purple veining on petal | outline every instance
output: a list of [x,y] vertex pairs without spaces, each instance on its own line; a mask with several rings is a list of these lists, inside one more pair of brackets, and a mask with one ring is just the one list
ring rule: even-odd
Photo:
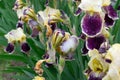
[[21,44],[21,51],[25,53],[29,51],[30,51],[30,45],[29,47],[28,43],[25,42]]
[[101,44],[104,42],[105,42],[105,40],[104,36],[96,36],[98,37],[91,38],[87,38],[86,43],[86,45],[87,49],[91,50],[95,48],[95,49],[99,49]]
[[14,44],[12,43],[8,43],[7,48],[6,46],[5,51],[9,53],[13,53],[14,51]]
[[79,15],[80,14],[82,10],[79,8],[78,8],[75,13],[75,15]]
[[99,34],[100,34],[101,30],[102,32],[102,26],[103,28],[102,23],[102,19],[100,15],[96,13],[95,13],[92,15],[91,15],[87,13],[84,17],[83,17],[81,26],[82,28],[82,32],[86,35],[90,37],[93,37]]
[[104,17],[105,22],[105,26],[108,27],[110,27],[114,25],[114,20],[111,18],[109,18],[108,14],[105,14],[105,19]]
[[112,5],[108,5],[110,6],[105,6],[103,7],[106,12],[110,18],[112,18],[114,20],[118,19],[118,17],[117,10],[116,12]]

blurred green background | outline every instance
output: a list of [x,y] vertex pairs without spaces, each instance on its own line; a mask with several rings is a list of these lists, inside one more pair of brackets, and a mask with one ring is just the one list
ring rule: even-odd
[[[5,45],[6,47],[7,45],[7,41],[4,37],[5,34],[11,30],[16,28],[16,24],[18,20],[16,13],[12,9],[14,5],[15,0],[0,0],[0,71],[0,80],[31,80],[36,74],[33,69],[35,64],[37,60],[41,59],[43,54],[45,53],[45,49],[39,41],[38,37],[34,39],[28,36],[27,41],[32,49],[29,55],[26,55],[20,52],[20,48],[19,44],[16,44],[16,47],[17,46],[15,51],[12,55],[8,55],[10,54],[4,52]],[[63,72],[61,78],[61,80],[86,80],[85,76],[84,76],[83,72],[87,66],[88,58],[87,56],[82,56],[81,49],[83,45],[83,41],[81,40],[75,54],[75,60],[71,61],[72,62],[67,61]],[[71,1],[73,0],[56,0],[56,3],[58,9],[62,10],[69,16],[71,23],[72,27],[75,27],[77,36],[79,36],[81,33],[80,23],[82,18],[83,14],[82,14],[78,16],[74,16],[74,13],[77,8],[77,6]],[[116,43],[120,43],[120,19],[118,20],[117,20],[114,26],[110,31],[112,35],[110,40],[111,42],[111,44]],[[55,73],[58,73],[55,67],[52,67],[54,66],[48,68],[43,65],[43,68],[45,71],[43,76],[45,76],[46,80],[58,80],[58,77],[59,75]],[[34,7],[36,13],[40,10],[44,10],[45,8],[44,3],[45,5],[45,0],[30,0]],[[120,1],[118,0],[114,1],[113,2],[114,8],[117,10],[118,5],[120,5]],[[65,30],[69,32],[69,30],[67,26],[65,25],[58,24],[58,27]],[[54,7],[54,2],[55,0],[50,0],[50,2],[49,6]],[[117,11],[119,14],[120,17],[120,11]],[[25,31],[27,29],[26,27]],[[29,34],[27,33],[26,33],[27,35]],[[25,26],[27,26],[26,24]]]

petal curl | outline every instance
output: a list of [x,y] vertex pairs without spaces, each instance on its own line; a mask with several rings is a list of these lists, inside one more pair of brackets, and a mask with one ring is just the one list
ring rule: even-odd
[[110,18],[112,18],[114,20],[118,19],[118,15],[116,11],[115,10],[112,5],[108,5],[110,6],[105,6],[103,7],[106,12]]
[[115,25],[114,24],[114,20],[109,17],[108,14],[105,14],[105,19],[104,17],[105,22],[105,26],[108,27]]

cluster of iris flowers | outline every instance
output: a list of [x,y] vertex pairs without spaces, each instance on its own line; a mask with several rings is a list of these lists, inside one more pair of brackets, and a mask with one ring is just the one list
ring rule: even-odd
[[[46,52],[44,56],[43,54],[43,59],[39,60],[36,64],[34,69],[38,76],[37,76],[32,80],[44,80],[46,79],[42,75],[44,71],[41,66],[44,61],[47,64],[57,65],[58,69],[60,73],[61,74],[64,68],[66,60],[70,60],[69,61],[74,59],[73,57],[76,49],[79,43],[79,40],[84,40],[84,45],[82,49],[82,53],[89,56],[90,57],[90,61],[88,63],[88,67],[84,72],[88,79],[89,80],[119,80],[120,78],[120,65],[118,62],[120,61],[119,57],[120,49],[120,44],[115,44],[111,46],[109,43],[109,40],[110,34],[108,30],[113,26],[115,22],[118,18],[118,14],[117,13],[112,6],[110,0],[74,0],[78,2],[79,2],[77,11],[74,13],[77,15],[81,14],[79,13],[84,13],[84,15],[81,21],[81,25],[82,33],[80,37],[75,36],[77,35],[70,34],[70,33],[60,29],[57,27],[57,23],[59,23],[68,24],[69,20],[69,18],[64,12],[59,10],[60,9],[55,9],[48,6],[50,0],[46,0],[46,9],[43,11],[39,11],[38,10],[37,15],[34,10],[29,4],[24,2],[21,0],[16,0],[13,10],[15,10],[19,19],[16,26],[16,29],[12,30],[5,35],[5,38],[8,39],[8,44],[6,48],[5,47],[5,51],[9,53],[13,53],[15,48],[15,46],[14,48],[16,42],[20,43],[22,52],[27,53],[29,52],[31,48],[30,47],[27,43],[26,39],[27,37],[24,32],[24,24],[28,24],[32,32],[30,37],[35,37],[39,35],[41,40],[40,41],[44,43],[44,32],[47,39],[46,46]],[[56,56],[57,53],[60,56]]]

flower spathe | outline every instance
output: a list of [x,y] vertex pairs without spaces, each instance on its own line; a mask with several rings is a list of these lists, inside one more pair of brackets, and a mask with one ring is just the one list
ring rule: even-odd
[[26,35],[24,33],[22,28],[18,28],[14,30],[12,30],[5,35],[5,37],[8,41],[8,45],[5,50],[10,53],[12,53],[14,50],[14,44],[15,42],[19,42],[21,44],[21,48],[22,52],[27,52],[31,49],[30,48],[26,41]]

